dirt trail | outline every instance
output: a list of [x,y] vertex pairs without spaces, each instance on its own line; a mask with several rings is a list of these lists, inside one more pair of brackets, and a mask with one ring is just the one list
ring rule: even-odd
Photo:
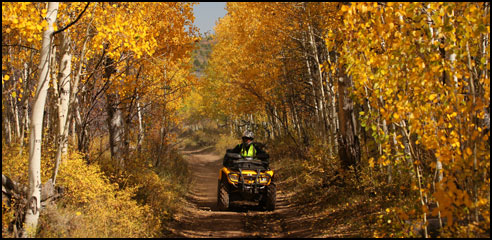
[[307,226],[301,223],[294,208],[288,201],[289,197],[280,190],[277,191],[277,208],[274,212],[263,211],[254,206],[242,204],[240,205],[231,205],[232,209],[228,211],[220,211],[216,208],[217,188],[217,182],[219,170],[222,164],[222,157],[212,152],[210,148],[205,148],[194,151],[183,151],[191,169],[194,173],[194,182],[191,189],[183,203],[183,209],[175,215],[175,220],[170,229],[174,237],[219,237],[223,238],[236,237],[305,237],[312,236],[311,226]]

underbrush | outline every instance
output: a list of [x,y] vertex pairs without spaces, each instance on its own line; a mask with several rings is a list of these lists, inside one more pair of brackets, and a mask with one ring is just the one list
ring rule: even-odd
[[[411,165],[403,161],[393,163],[390,175],[388,166],[371,163],[370,156],[376,149],[371,149],[375,144],[368,144],[365,153],[356,168],[343,169],[337,157],[329,157],[326,145],[319,143],[313,143],[304,150],[300,150],[286,139],[273,141],[271,153],[273,165],[277,172],[278,187],[285,192],[294,192],[293,200],[296,205],[300,206],[300,213],[317,216],[316,226],[329,236],[331,232],[343,228],[351,233],[350,237],[419,237],[424,235],[423,218],[425,212],[428,235],[435,237],[445,237],[460,236],[465,237],[490,236],[488,219],[479,224],[473,223],[467,224],[466,219],[447,228],[446,217],[440,223],[436,212],[421,204],[418,187],[412,179],[417,179]],[[487,215],[489,210],[485,208],[480,210]],[[295,149],[300,152],[294,154],[290,152]],[[432,200],[429,205],[432,208]],[[445,226],[440,228],[440,224]]]
[[285,192],[295,192],[292,200],[297,205],[302,206],[299,213],[306,214],[316,214],[318,229],[325,229],[321,232],[328,233],[343,225],[347,226],[353,234],[351,237],[404,237],[413,236],[403,218],[401,212],[397,212],[395,206],[407,206],[408,212],[413,210],[416,195],[409,192],[410,186],[407,180],[409,176],[394,176],[393,183],[388,185],[384,174],[379,171],[375,171],[362,163],[357,168],[343,169],[338,158],[329,156],[327,147],[320,143],[314,144],[303,150],[297,149],[298,153],[291,153],[295,149],[288,140],[277,140],[270,146],[274,146],[271,151],[272,161],[279,177],[278,186]]
[[191,181],[190,174],[187,163],[176,149],[167,147],[160,151],[156,140],[152,141],[150,134],[148,139],[141,152],[134,151],[127,156],[124,169],[118,168],[112,161],[109,152],[105,152],[97,161],[102,167],[103,171],[108,178],[122,189],[129,188],[135,189],[135,194],[134,198],[138,203],[149,207],[152,212],[152,215],[161,221],[160,230],[165,229],[168,221],[172,219],[173,215],[179,208],[178,202],[187,192]]
[[[91,148],[91,152],[86,157],[71,149],[60,166],[56,184],[65,189],[63,196],[53,205],[49,205],[41,211],[38,229],[37,237],[59,237],[90,238],[119,237],[127,238],[142,237],[163,237],[163,230],[177,208],[178,199],[186,193],[189,183],[189,173],[186,163],[176,151],[171,149],[162,157],[160,166],[153,166],[152,161],[155,157],[155,153],[144,149],[141,154],[134,153],[129,155],[124,170],[116,168],[108,152],[100,148]],[[27,186],[28,180],[28,146],[24,147],[21,156],[19,146],[8,146],[2,143],[2,173],[15,181]],[[54,165],[53,159],[54,153],[54,147],[44,144],[41,165],[43,184],[51,177]],[[5,207],[2,212],[2,237],[12,237],[7,225],[13,220],[13,207]]]
[[[37,237],[155,237],[160,235],[160,220],[152,214],[152,209],[146,205],[140,205],[133,198],[136,192],[135,188],[120,189],[117,185],[111,183],[107,177],[103,174],[100,167],[96,164],[88,165],[81,154],[72,150],[61,165],[57,179],[57,185],[65,188],[64,196],[54,205],[49,205],[41,211],[39,220]],[[13,180],[27,186],[28,148],[24,149],[23,154],[18,156],[19,148],[15,146],[10,147],[4,145],[2,149],[2,173],[8,176]],[[54,163],[49,156],[49,145],[42,149],[47,149],[41,161],[42,177],[42,183],[46,182],[51,175]],[[2,222],[3,229],[10,223]],[[2,231],[2,235],[7,234],[7,231]]]

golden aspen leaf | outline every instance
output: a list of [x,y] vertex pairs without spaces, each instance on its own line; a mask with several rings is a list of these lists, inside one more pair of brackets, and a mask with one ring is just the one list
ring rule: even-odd
[[348,11],[349,7],[349,6],[344,4],[341,9],[342,12],[344,12]]
[[473,152],[472,151],[468,146],[465,150],[468,155],[472,155]]
[[367,8],[366,5],[362,5],[361,8],[362,13],[363,13],[367,12]]
[[400,120],[399,119],[399,117],[398,113],[394,113],[393,116],[396,121]]
[[17,95],[15,91],[14,90],[11,94],[12,97],[15,98],[16,98]]
[[3,78],[3,80],[7,81],[11,78],[10,77],[9,75],[5,75]]
[[433,94],[429,95],[429,98],[427,98],[431,101],[433,101],[437,96],[437,94]]

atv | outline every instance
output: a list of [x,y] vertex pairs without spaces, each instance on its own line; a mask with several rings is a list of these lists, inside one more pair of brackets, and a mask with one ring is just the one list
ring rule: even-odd
[[273,211],[275,209],[276,201],[276,188],[274,180],[274,171],[269,168],[267,161],[249,157],[243,157],[237,153],[233,153],[228,150],[224,158],[224,167],[220,169],[218,182],[217,205],[220,210],[229,210],[230,202],[235,201],[243,201],[258,202],[259,206],[269,211]]

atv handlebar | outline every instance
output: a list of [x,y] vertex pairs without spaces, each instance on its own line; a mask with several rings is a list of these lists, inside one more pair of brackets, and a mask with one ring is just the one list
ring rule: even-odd
[[236,160],[232,160],[234,164],[235,163],[252,163],[261,164],[265,162],[267,162],[259,159],[252,159],[254,158],[249,159],[245,158],[244,160],[242,159]]

